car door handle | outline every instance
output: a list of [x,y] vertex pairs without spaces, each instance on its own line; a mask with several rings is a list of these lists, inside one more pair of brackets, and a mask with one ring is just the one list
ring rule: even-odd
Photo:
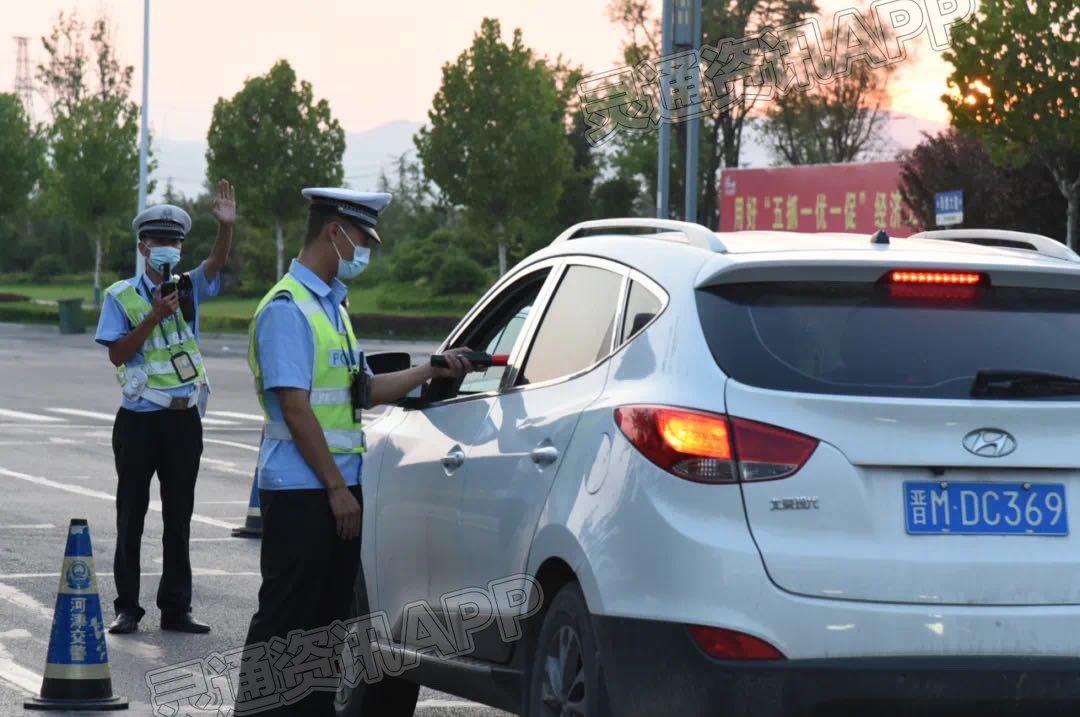
[[539,446],[531,451],[530,456],[533,462],[539,465],[549,465],[555,462],[559,456],[559,450],[554,446],[550,444]]
[[448,454],[441,459],[441,463],[445,469],[451,471],[460,467],[465,462],[465,454],[459,447],[451,450]]

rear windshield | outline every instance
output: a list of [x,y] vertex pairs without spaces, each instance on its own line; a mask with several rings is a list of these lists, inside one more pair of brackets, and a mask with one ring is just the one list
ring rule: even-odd
[[842,283],[758,283],[715,287],[698,291],[699,312],[712,354],[725,373],[742,383],[764,388],[811,393],[913,397],[968,398],[976,372],[984,369],[1039,371],[1080,377],[1080,292],[1042,289],[979,288],[960,298],[894,298],[887,285]]

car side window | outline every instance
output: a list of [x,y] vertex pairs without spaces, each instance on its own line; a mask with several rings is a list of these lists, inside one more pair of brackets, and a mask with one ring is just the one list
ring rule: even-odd
[[537,383],[570,375],[590,366],[610,353],[616,311],[622,282],[622,276],[605,269],[582,265],[571,265],[563,276],[540,324],[531,348],[518,376],[517,385]]
[[632,281],[629,291],[622,329],[622,344],[628,342],[635,336],[658,314],[662,307],[661,301],[650,291],[637,281]]
[[[542,287],[551,269],[544,269],[530,274],[502,292],[473,323],[472,327],[454,342],[454,346],[465,346],[492,354],[510,354]],[[475,394],[498,390],[508,367],[502,366],[493,366],[484,371],[471,373],[460,380],[435,380],[429,393],[431,400],[443,400],[457,396]]]

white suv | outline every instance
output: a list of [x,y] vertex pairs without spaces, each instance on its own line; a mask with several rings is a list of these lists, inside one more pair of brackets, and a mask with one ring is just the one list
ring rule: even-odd
[[[363,566],[354,610],[384,616],[352,631],[338,703],[339,715],[412,715],[419,683],[525,715],[774,715],[899,702],[950,706],[1005,703],[1033,715],[1035,707],[1080,711],[1080,540],[1069,527],[1080,515],[1080,256],[1044,236],[986,230],[932,232],[912,237],[757,232],[715,233],[693,223],[639,219],[587,222],[573,227],[505,275],[462,321],[439,350],[461,346],[509,356],[506,366],[432,384],[369,425],[364,474]],[[482,599],[510,584],[523,588],[528,600]],[[381,655],[382,679],[372,679],[371,660]]]

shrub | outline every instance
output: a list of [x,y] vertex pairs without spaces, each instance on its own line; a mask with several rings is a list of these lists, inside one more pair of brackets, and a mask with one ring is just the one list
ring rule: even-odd
[[461,294],[478,291],[486,285],[487,276],[483,268],[475,261],[462,255],[451,255],[444,260],[435,274],[432,289],[435,295]]
[[67,267],[62,257],[54,254],[47,254],[37,258],[32,264],[30,273],[34,280],[38,282],[45,282],[62,273]]

